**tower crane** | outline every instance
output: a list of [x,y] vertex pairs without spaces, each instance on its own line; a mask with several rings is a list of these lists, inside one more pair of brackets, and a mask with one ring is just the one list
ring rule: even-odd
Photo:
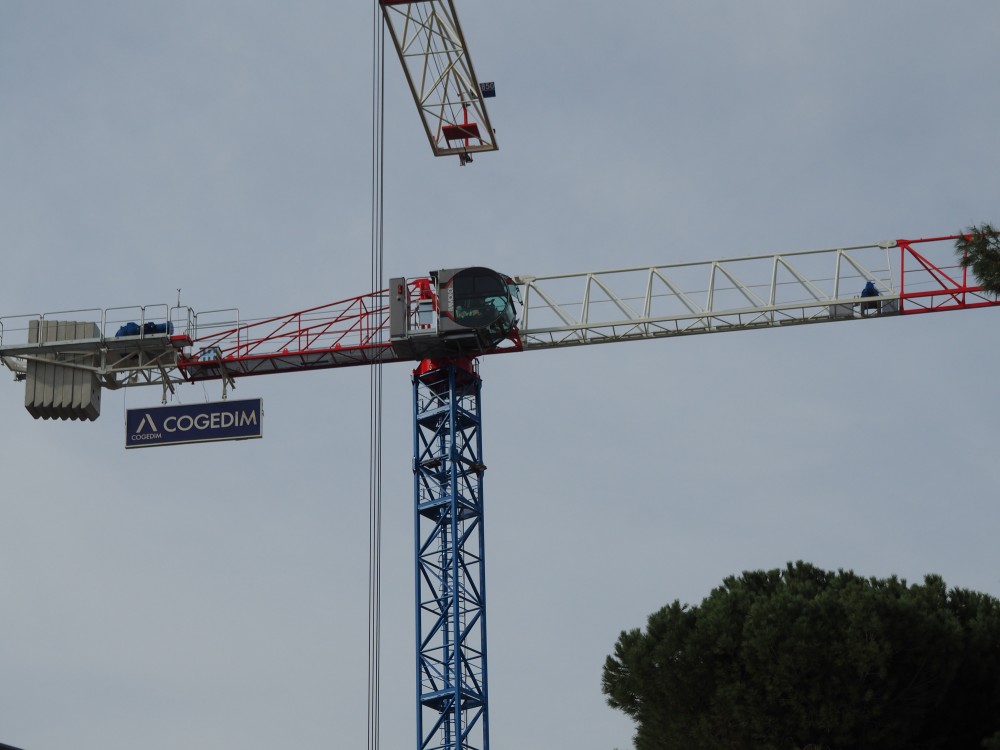
[[[35,418],[93,420],[100,414],[100,391],[138,384],[162,386],[163,398],[180,384],[219,380],[225,389],[241,377],[396,362],[416,364],[412,371],[413,479],[417,740],[420,750],[488,750],[489,742],[483,491],[485,471],[479,357],[490,355],[699,334],[878,319],[999,305],[953,257],[954,235],[797,252],[546,276],[508,275],[480,266],[435,270],[424,276],[391,278],[387,288],[276,317],[243,322],[219,312],[199,314],[189,307],[160,305],[106,309],[83,323],[44,315],[0,316],[0,360],[25,386],[25,406]],[[147,422],[125,437],[128,445],[150,428]]]

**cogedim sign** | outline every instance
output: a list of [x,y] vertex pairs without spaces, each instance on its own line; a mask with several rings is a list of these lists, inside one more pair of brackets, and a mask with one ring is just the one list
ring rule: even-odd
[[262,399],[248,399],[189,405],[166,406],[126,410],[126,448],[135,448],[177,444],[258,438],[262,437]]

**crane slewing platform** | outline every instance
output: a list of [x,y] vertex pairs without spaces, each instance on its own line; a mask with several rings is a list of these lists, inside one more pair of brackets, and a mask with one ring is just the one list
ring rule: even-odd
[[[181,383],[214,380],[231,381],[247,376],[407,361],[459,354],[474,356],[668,337],[876,318],[996,306],[998,301],[974,282],[953,256],[955,235],[817,250],[556,275],[501,277],[520,301],[516,317],[503,336],[472,337],[471,347],[427,348],[428,341],[459,340],[467,331],[441,308],[451,282],[462,269],[435,272],[426,277],[392,279],[390,288],[283,315],[243,322],[237,308],[199,313],[190,308],[162,304],[0,317],[0,361],[22,381],[34,367],[57,364],[57,374],[76,372],[107,390],[136,385],[162,385],[166,391]],[[861,297],[869,282],[878,295]],[[57,416],[58,409],[48,408],[37,416]],[[132,322],[136,326],[122,334],[122,328]]]

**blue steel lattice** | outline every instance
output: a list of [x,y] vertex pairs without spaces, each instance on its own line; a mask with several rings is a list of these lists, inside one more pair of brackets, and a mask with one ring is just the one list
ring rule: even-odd
[[481,381],[477,374],[453,363],[414,375],[414,475],[417,672],[417,728],[418,750],[489,750],[487,695],[486,616],[482,487],[483,473],[480,407]]

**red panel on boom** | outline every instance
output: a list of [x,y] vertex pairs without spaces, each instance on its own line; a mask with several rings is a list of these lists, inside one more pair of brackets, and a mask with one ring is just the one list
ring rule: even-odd
[[442,134],[447,141],[452,141],[468,139],[479,139],[480,135],[477,122],[459,125],[444,125],[442,128]]

